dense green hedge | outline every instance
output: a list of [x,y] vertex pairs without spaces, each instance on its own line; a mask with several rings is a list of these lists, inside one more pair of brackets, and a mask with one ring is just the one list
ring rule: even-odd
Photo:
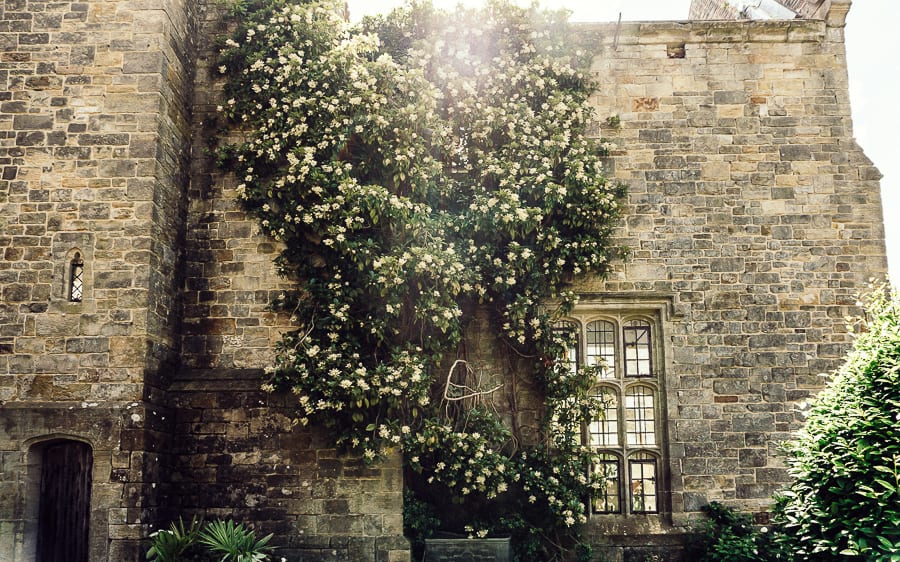
[[782,527],[782,541],[798,560],[819,562],[834,561],[900,562],[900,300],[882,287],[866,297],[864,318],[859,320],[854,345],[844,364],[813,404],[798,440],[788,444],[788,464],[793,483],[779,500],[776,513]]

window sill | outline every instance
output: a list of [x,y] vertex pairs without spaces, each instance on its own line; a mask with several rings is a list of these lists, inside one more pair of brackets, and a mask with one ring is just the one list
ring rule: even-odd
[[662,513],[654,514],[591,514],[584,526],[589,533],[598,533],[606,535],[662,534],[672,532],[674,528],[671,522],[671,515]]

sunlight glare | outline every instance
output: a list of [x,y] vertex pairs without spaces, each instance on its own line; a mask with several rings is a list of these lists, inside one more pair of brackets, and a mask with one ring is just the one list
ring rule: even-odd
[[[609,22],[618,20],[620,12],[624,21],[677,20],[687,20],[690,0],[546,0],[539,2],[541,7],[552,9],[567,9],[572,11],[571,22]],[[365,16],[388,12],[405,4],[405,0],[347,0],[351,21],[356,22]],[[451,10],[460,4],[467,7],[476,7],[484,4],[486,0],[432,0],[435,6],[442,9]],[[532,3],[528,0],[515,0],[514,4],[526,7]]]

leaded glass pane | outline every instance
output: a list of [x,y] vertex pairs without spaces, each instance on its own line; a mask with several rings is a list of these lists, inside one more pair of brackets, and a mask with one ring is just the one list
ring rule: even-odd
[[74,258],[70,264],[70,283],[69,300],[72,302],[81,302],[83,297],[83,285],[84,263],[81,255],[76,253]]
[[656,513],[658,511],[656,482],[657,478],[657,465],[655,457],[649,454],[639,453],[632,456],[629,460],[631,507],[632,512]]
[[594,468],[599,480],[599,488],[595,490],[592,503],[594,513],[621,513],[620,488],[620,464],[617,458],[613,455],[606,454],[601,456]]
[[644,386],[633,386],[628,389],[625,394],[626,440],[628,445],[656,446],[654,399],[654,389]]
[[635,377],[647,377],[652,376],[651,345],[651,328],[649,322],[638,320],[633,320],[626,323],[623,329],[623,333],[625,360],[625,375]]
[[605,387],[600,389],[599,393],[597,397],[602,403],[601,409],[597,418],[591,421],[589,428],[589,438],[591,446],[604,446],[606,447],[619,445],[619,433],[618,398],[615,390]]
[[615,378],[615,326],[612,322],[604,321],[595,321],[588,324],[586,333],[587,341],[586,364],[590,366],[595,365],[601,365],[600,379],[610,379]]

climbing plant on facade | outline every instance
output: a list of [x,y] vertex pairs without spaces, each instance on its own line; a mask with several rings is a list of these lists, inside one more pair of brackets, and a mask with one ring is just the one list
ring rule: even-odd
[[[501,2],[448,14],[421,2],[351,27],[335,3],[248,0],[234,4],[235,32],[223,43],[218,70],[226,78],[221,112],[231,125],[217,155],[222,166],[236,175],[238,196],[266,233],[284,243],[277,265],[298,287],[274,304],[292,312],[297,328],[284,336],[268,388],[289,390],[296,396],[297,422],[329,425],[339,444],[373,461],[388,448],[401,447],[409,469],[427,474],[430,485],[444,487],[458,501],[490,501],[517,506],[518,519],[472,524],[473,534],[516,528],[546,539],[558,531],[569,533],[585,517],[584,498],[594,480],[587,469],[591,453],[577,443],[581,420],[595,405],[588,391],[594,381],[590,371],[574,372],[561,360],[567,335],[553,326],[576,301],[566,282],[579,274],[603,275],[616,253],[609,243],[623,189],[602,176],[603,147],[584,135],[592,116],[587,102],[594,89],[584,71],[591,58],[579,50],[563,14],[520,8]],[[432,391],[442,384],[463,337],[466,322],[478,308],[487,310],[510,352],[529,359],[530,375],[546,397],[545,429],[541,443],[520,444],[490,411],[439,408]]]

